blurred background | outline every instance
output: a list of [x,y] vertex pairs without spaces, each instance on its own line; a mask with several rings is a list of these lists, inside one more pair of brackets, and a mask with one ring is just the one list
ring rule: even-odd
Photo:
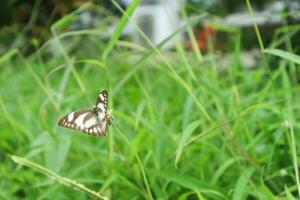
[[[215,0],[210,1],[200,0],[194,0],[178,1],[166,0],[162,1],[156,0],[141,0],[140,3],[123,32],[121,37],[129,41],[143,45],[147,43],[134,27],[137,26],[141,29],[153,44],[157,45],[169,36],[181,25],[189,18],[196,16],[203,15],[202,19],[192,25],[193,32],[197,43],[197,47],[205,52],[208,51],[207,39],[211,38],[214,49],[221,52],[230,51],[230,45],[234,40],[236,30],[242,31],[242,44],[244,49],[253,50],[257,49],[256,36],[253,30],[253,19],[246,6],[245,1],[225,0],[227,1]],[[30,1],[6,0],[1,2],[1,17],[0,21],[1,29],[1,49],[0,53],[4,53],[7,49],[15,47],[21,48],[24,53],[29,54],[33,52],[49,39],[52,35],[50,28],[57,20],[67,15],[86,3],[87,1],[80,0],[68,1]],[[269,45],[276,34],[276,30],[283,25],[290,25],[299,23],[299,13],[300,3],[296,0],[268,0],[262,1],[256,0],[252,0],[251,3],[253,7],[256,22],[260,29],[264,43]],[[64,26],[62,31],[68,31],[81,29],[94,28],[101,26],[107,26],[107,31],[112,33],[122,13],[111,1],[105,1],[97,0],[92,2],[95,6],[90,6],[77,12],[75,20]],[[188,50],[193,50],[190,39],[183,34],[183,38],[185,46]],[[116,1],[122,9],[126,9],[131,2],[130,0],[124,0],[120,1]],[[163,47],[169,49],[174,48],[176,41],[173,40]],[[293,36],[291,41],[297,44],[297,37]]]
[[[96,0],[92,1],[76,0],[1,0],[0,8],[0,199],[178,199],[182,200],[205,199],[232,199],[236,200],[269,199],[300,199],[299,163],[300,95],[299,79],[300,51],[300,0],[136,0]],[[95,103],[97,95],[105,88],[109,93],[109,104],[115,120],[110,128],[108,137],[93,137],[57,126],[57,120],[69,112],[90,107]]]

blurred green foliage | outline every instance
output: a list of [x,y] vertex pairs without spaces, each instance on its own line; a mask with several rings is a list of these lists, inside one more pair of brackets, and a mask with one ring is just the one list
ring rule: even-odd
[[[32,45],[41,47],[26,57],[19,48],[6,49],[0,58],[0,161],[0,199],[90,199],[92,193],[100,194],[110,199],[232,199],[236,200],[251,199],[296,199],[300,196],[299,171],[299,119],[300,105],[298,68],[300,59],[294,52],[291,38],[300,31],[300,27],[287,25],[278,30],[270,44],[257,61],[254,68],[245,68],[241,56],[243,48],[241,41],[242,33],[230,27],[213,27],[232,36],[232,40],[226,53],[231,54],[221,56],[212,48],[204,54],[198,49],[191,51],[185,50],[186,42],[180,40],[173,51],[162,50],[162,46],[180,34],[192,29],[193,23],[188,19],[176,32],[159,45],[149,44],[150,48],[145,47],[120,39],[122,28],[126,20],[121,20],[112,37],[107,28],[111,23],[110,13],[95,27],[84,29],[68,29],[70,24],[76,23],[82,11],[92,9],[107,13],[95,4],[85,4],[77,10],[61,18],[51,25],[52,35],[44,44],[40,39],[31,38]],[[57,126],[57,120],[69,111],[92,106],[98,93],[103,89],[109,90],[109,107],[113,109],[115,120],[107,137],[93,137]],[[130,16],[132,12],[127,10],[126,14]],[[190,33],[189,39],[195,43]],[[227,64],[222,68],[226,58]]]

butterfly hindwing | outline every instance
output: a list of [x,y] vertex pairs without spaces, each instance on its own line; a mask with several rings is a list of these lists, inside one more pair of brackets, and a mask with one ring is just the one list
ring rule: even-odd
[[64,127],[73,129],[78,130],[82,130],[85,128],[84,121],[86,121],[86,118],[92,114],[90,110],[88,109],[84,109],[86,110],[83,110],[72,112],[60,119],[58,123],[59,125]]
[[72,112],[60,119],[58,123],[60,126],[76,130],[80,130],[90,135],[100,136],[98,135],[105,135],[105,131],[107,130],[100,126],[97,118],[90,109],[85,109],[87,110],[83,110]]

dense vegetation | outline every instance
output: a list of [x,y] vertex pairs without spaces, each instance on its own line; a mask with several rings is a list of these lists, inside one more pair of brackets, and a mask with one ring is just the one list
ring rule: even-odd
[[[237,30],[233,33],[235,39],[231,47],[233,55],[226,68],[219,69],[219,61],[213,49],[204,54],[199,51],[187,51],[180,40],[173,51],[161,51],[164,42],[156,47],[150,43],[148,48],[117,39],[128,19],[124,15],[112,36],[104,31],[108,28],[103,24],[95,29],[66,31],[65,27],[76,20],[77,10],[52,25],[52,38],[30,56],[23,56],[19,49],[10,49],[0,57],[0,111],[0,160],[0,199],[89,199],[91,195],[96,198],[124,199],[296,199],[300,194],[298,167],[299,161],[299,104],[300,100],[297,68],[300,63],[300,58],[292,52],[291,36],[299,31],[299,27],[284,27],[267,49],[261,48],[262,52],[261,57],[255,68],[249,69],[244,68],[240,56],[242,46],[240,42],[243,35]],[[93,137],[57,126],[57,120],[69,111],[89,107],[95,103],[96,97],[103,88],[109,90],[109,107],[113,109],[114,122],[107,137]],[[189,20],[165,41],[173,40],[177,35],[185,32],[191,28]],[[133,1],[132,8],[125,12],[129,17],[138,1]],[[279,46],[287,51],[278,50]]]

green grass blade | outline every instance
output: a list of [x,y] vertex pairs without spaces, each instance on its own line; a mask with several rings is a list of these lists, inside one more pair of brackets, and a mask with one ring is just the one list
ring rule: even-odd
[[225,199],[225,197],[223,193],[218,190],[218,188],[203,182],[197,178],[184,175],[185,174],[179,174],[178,172],[170,170],[166,171],[157,171],[155,175],[159,177],[161,177],[169,181],[175,182],[177,184],[189,189],[197,191],[204,194],[204,193],[217,196]]
[[149,199],[151,199],[152,200],[153,198],[150,188],[149,182],[146,175],[144,167],[140,158],[137,152],[133,147],[131,143],[127,138],[115,124],[114,127],[130,148],[131,148],[135,156],[141,171],[143,179],[148,195]]
[[264,50],[264,46],[263,43],[259,30],[258,25],[257,25],[255,17],[253,12],[252,7],[249,0],[246,0],[246,4],[252,18],[254,26],[254,29],[257,37],[261,52],[265,51]]
[[[129,71],[117,84],[114,88],[113,93],[113,95],[129,80],[142,65],[149,57],[155,53],[155,51],[154,49],[150,49],[149,51],[144,54],[143,55],[133,66]],[[171,35],[166,38],[155,47],[158,49],[159,49],[162,47],[174,37],[179,33],[182,31],[184,31],[184,27],[180,27],[177,31],[173,32]]]
[[51,92],[50,88],[48,87],[47,86],[39,76],[32,68],[29,64],[26,58],[24,58],[22,54],[18,50],[18,55],[21,60],[22,61],[29,72],[33,77],[37,83],[49,99],[52,104],[56,110],[57,111],[59,111],[59,105],[55,100],[52,93]]
[[21,157],[14,155],[12,155],[10,156],[13,161],[19,164],[24,165],[37,171],[52,178],[61,183],[69,187],[79,190],[88,194],[95,198],[107,200],[108,198],[99,194],[99,193],[88,188],[84,185],[76,182],[75,181],[61,176],[51,171],[46,168],[31,161]]
[[177,169],[177,165],[179,161],[180,157],[185,146],[185,144],[189,137],[194,131],[199,125],[200,127],[201,121],[199,120],[193,122],[188,125],[187,126],[183,131],[182,137],[180,138],[178,147],[176,151],[175,166]]
[[[196,38],[191,25],[188,25],[187,27],[187,31],[189,38],[190,39],[193,50],[199,62],[203,61],[203,59],[200,48],[198,46]],[[185,8],[181,9],[182,17],[183,15],[184,20],[189,20],[186,13]]]
[[94,65],[98,66],[102,68],[106,68],[105,64],[102,62],[98,60],[92,59],[82,59],[74,61],[74,63],[82,63]]
[[149,57],[156,53],[157,49],[160,49],[178,34],[184,32],[188,25],[189,26],[190,25],[191,26],[196,24],[199,23],[200,19],[201,19],[206,15],[202,15],[198,17],[196,17],[194,18],[189,21],[188,21],[183,25],[174,31],[174,32],[164,39],[158,44],[153,48],[149,50],[145,53],[143,55],[136,63],[131,66],[133,66],[129,71],[124,77],[124,78],[120,80],[114,88],[113,93],[113,95],[129,80],[142,65]]
[[[110,52],[114,46],[117,42],[125,26],[129,20],[134,11],[139,4],[140,2],[140,0],[133,0],[126,10],[118,24],[115,29],[113,34],[103,52],[102,57],[103,62],[105,63],[107,57]],[[112,0],[112,3],[117,7],[119,7],[119,4],[114,0]]]
[[296,200],[296,199],[293,195],[290,190],[287,186],[285,186],[285,190],[286,196],[288,200]]
[[289,52],[278,49],[266,49],[265,48],[264,53],[268,53],[269,54],[274,55],[287,60],[295,63],[300,65],[300,56],[297,55]]
[[94,5],[89,2],[82,4],[77,10],[76,10],[67,15],[66,15],[57,21],[51,26],[52,31],[52,33],[55,28],[55,30],[62,29],[68,26],[75,21],[78,17],[76,14],[76,13],[87,9],[89,7]]
[[235,189],[233,196],[233,200],[240,200],[244,199],[248,192],[247,190],[250,189],[247,186],[248,183],[251,182],[251,176],[254,171],[254,169],[253,168],[249,168],[251,169],[247,169],[243,174],[241,174],[236,184]]
[[218,179],[223,175],[221,174],[224,174],[226,169],[227,169],[232,165],[237,162],[244,159],[245,158],[240,157],[237,157],[229,159],[222,164],[218,169],[214,175],[212,179],[212,184],[217,184]]
[[6,61],[10,59],[19,52],[18,51],[15,47],[14,49],[12,49],[10,50],[0,57],[0,65]]
[[21,123],[17,120],[14,119],[6,109],[5,105],[1,97],[0,98],[0,108],[2,116],[2,119],[6,119],[8,122],[8,123],[15,132],[21,132],[25,134],[25,135],[29,137],[31,135],[29,131],[24,127],[22,123]]
[[286,123],[288,128],[289,128],[289,131],[291,135],[291,147],[293,163],[294,167],[296,183],[297,188],[298,192],[298,197],[300,197],[300,184],[299,175],[299,171],[297,156],[296,141],[295,137],[294,128],[292,124],[292,123],[287,121]]

